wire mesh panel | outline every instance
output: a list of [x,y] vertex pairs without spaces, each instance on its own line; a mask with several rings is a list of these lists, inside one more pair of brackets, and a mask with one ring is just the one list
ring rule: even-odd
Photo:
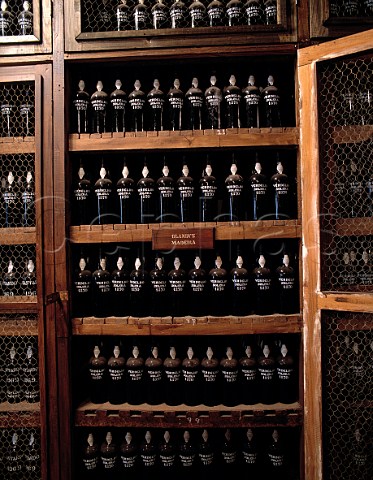
[[0,430],[0,470],[5,480],[16,478],[27,480],[38,480],[41,478],[40,457],[40,431],[36,428],[6,428]]
[[29,35],[33,34],[33,23],[32,0],[27,1],[21,0],[12,0],[14,1],[2,2],[0,13],[0,36],[14,36]]
[[0,84],[0,137],[18,137],[31,136],[35,134],[35,86],[34,82],[9,82]]
[[277,0],[198,0],[191,0],[187,1],[177,0],[89,0],[81,2],[82,32],[119,31],[174,28],[188,28],[247,25],[252,26],[262,25],[267,29],[278,23],[278,12],[279,6]]
[[370,480],[373,467],[372,444],[373,427],[372,420],[373,392],[372,380],[373,332],[373,314],[350,313],[340,312],[329,312],[324,314],[322,331],[323,341],[322,355],[323,359],[323,400],[325,475],[326,480],[355,479]]
[[38,313],[2,313],[0,316],[0,336],[7,335],[22,335],[33,336],[37,335],[38,327]]
[[346,58],[337,62],[321,64],[319,68],[319,99],[320,167],[321,215],[322,289],[327,290],[371,290],[370,274],[364,273],[371,268],[371,236],[372,230],[371,219],[373,211],[372,195],[373,173],[373,138],[372,134],[373,114],[373,58],[371,54],[360,58]]
[[35,267],[36,267],[35,245],[4,245],[0,246],[0,280],[1,284],[0,295],[0,299],[6,297],[22,296],[25,298],[36,295],[36,291],[37,283]]
[[1,196],[0,219],[0,227],[8,227],[35,226],[35,175],[34,171],[35,163],[35,158],[34,154],[15,154],[11,155],[0,155]]

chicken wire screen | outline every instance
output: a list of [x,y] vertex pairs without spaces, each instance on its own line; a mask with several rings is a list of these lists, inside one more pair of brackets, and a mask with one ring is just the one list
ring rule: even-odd
[[14,36],[29,35],[33,34],[33,12],[32,6],[33,0],[26,1],[22,0],[15,0],[9,1],[4,2],[3,0],[0,10],[0,36]]
[[0,300],[6,297],[22,296],[26,299],[36,295],[36,285],[37,287],[36,273],[35,244],[25,245],[0,245]]
[[5,83],[0,83],[0,137],[18,137],[31,136],[35,135],[35,86],[34,82],[9,82]]
[[88,0],[81,2],[81,26],[83,32],[120,31],[174,28],[188,28],[247,25],[252,26],[262,25],[268,27],[278,24],[278,11],[280,7],[276,0],[212,0],[191,1],[172,0]]
[[24,480],[41,480],[40,453],[40,430],[37,428],[5,428],[0,430],[0,470],[5,480],[16,478]]
[[373,314],[334,312],[328,312],[323,314],[322,333],[323,340],[322,351],[323,379],[323,432],[324,476],[325,480],[355,479],[364,480],[370,479],[373,467],[372,437],[373,433],[372,414],[373,394],[372,380],[373,368],[372,364],[373,350]]
[[320,205],[322,290],[363,291],[372,290],[371,273],[372,269],[371,220],[373,209],[373,137],[372,133],[373,115],[373,58],[371,54],[357,58],[347,58],[334,62],[326,62],[319,65],[319,129],[320,151]]

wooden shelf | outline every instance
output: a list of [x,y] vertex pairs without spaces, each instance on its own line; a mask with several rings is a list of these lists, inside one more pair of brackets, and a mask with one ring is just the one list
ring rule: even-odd
[[71,243],[93,243],[150,242],[152,239],[152,230],[156,229],[205,228],[203,227],[214,228],[215,234],[215,240],[235,240],[256,239],[265,237],[272,238],[301,238],[301,220],[265,220],[253,222],[248,221],[236,222],[210,222],[206,223],[196,222],[184,223],[150,224],[134,224],[118,225],[120,224],[71,226],[69,239]]
[[2,245],[13,245],[32,244],[36,244],[36,227],[19,227],[15,228],[0,228],[0,236]]
[[363,235],[373,235],[373,217],[364,217],[362,218],[344,218],[336,219],[334,230],[336,235],[343,236],[348,236],[352,235],[356,236]]
[[335,127],[333,133],[333,140],[335,144],[359,143],[371,139],[373,132],[373,125],[358,125],[354,126],[345,126]]
[[107,402],[99,405],[88,402],[80,406],[75,413],[75,425],[83,427],[97,427],[101,426],[124,427],[130,426],[135,427],[143,427],[151,425],[155,427],[163,427],[198,428],[205,427],[212,428],[216,427],[227,428],[239,425],[245,428],[259,426],[271,427],[282,426],[292,427],[302,425],[302,412],[299,402],[287,405],[278,403],[271,405],[258,404],[254,405],[240,405],[233,407],[228,407],[221,405],[210,407],[203,405],[193,406],[179,405],[170,407],[165,404],[157,405],[150,405],[144,404],[136,406],[127,404],[113,405]]
[[0,296],[0,312],[24,312],[33,313],[38,311],[37,296]]
[[69,152],[121,151],[126,150],[152,150],[204,148],[228,148],[270,146],[268,147],[293,146],[299,145],[299,129],[295,127],[287,128],[238,129],[203,130],[199,131],[189,131],[137,132],[128,132],[124,134],[70,134],[69,139]]
[[25,402],[14,404],[9,404],[8,402],[0,403],[0,428],[18,428],[39,427],[41,426],[40,415],[40,403],[36,403],[32,404]]
[[38,336],[38,320],[30,319],[24,318],[26,319],[20,319],[0,320],[0,337],[3,336]]
[[35,141],[35,137],[0,137],[0,149],[2,154],[7,154],[28,153],[35,153],[36,149]]
[[244,317],[236,317],[232,316],[224,317],[170,317],[146,317],[142,318],[128,317],[121,318],[117,317],[99,318],[94,317],[76,318],[72,319],[72,335],[128,335],[141,336],[158,335],[162,336],[175,335],[239,335],[259,333],[300,333],[302,329],[302,318],[301,314],[279,315],[264,316],[252,315]]

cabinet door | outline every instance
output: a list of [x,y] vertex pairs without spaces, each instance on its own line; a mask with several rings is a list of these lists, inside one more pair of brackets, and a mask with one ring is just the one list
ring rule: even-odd
[[[361,477],[366,479],[369,459],[364,452],[365,437],[371,434],[369,420],[371,413],[371,373],[366,378],[364,362],[371,353],[373,297],[373,285],[371,280],[372,202],[370,186],[373,132],[372,105],[372,78],[373,56],[372,52],[373,30],[298,51],[300,99],[302,186],[302,211],[304,220],[303,233],[303,271],[305,370],[305,410],[311,413],[305,417],[305,437],[306,479],[352,478],[350,473],[358,470]],[[348,446],[348,451],[341,448],[342,444]],[[307,458],[313,458],[313,462],[307,462]]]

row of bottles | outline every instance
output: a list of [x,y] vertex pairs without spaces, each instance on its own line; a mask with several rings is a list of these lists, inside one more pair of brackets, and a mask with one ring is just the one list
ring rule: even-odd
[[4,429],[2,428],[0,432],[0,464],[2,467],[2,478],[9,480],[16,480],[22,478],[26,478],[30,480],[40,480],[41,476],[40,434],[38,430],[26,428],[18,429]]
[[[0,137],[20,136],[24,137],[34,134],[35,113],[34,108],[33,92],[28,88],[23,91],[19,89],[19,85],[13,84],[4,86],[0,99],[0,112],[1,116],[0,129]],[[16,95],[16,98],[12,95]],[[12,89],[12,94],[10,92]]]
[[221,88],[217,85],[217,77],[213,74],[210,78],[210,86],[203,91],[199,86],[198,78],[193,78],[191,87],[185,92],[180,88],[181,84],[178,78],[174,79],[173,84],[167,93],[162,90],[158,79],[154,80],[152,89],[146,93],[141,90],[141,82],[136,80],[133,91],[128,94],[122,89],[122,83],[119,79],[115,83],[115,89],[111,94],[107,94],[101,81],[97,83],[97,91],[90,95],[85,91],[85,82],[81,80],[73,104],[76,115],[75,129],[79,133],[94,133],[135,131],[133,132],[189,129],[193,130],[230,128],[281,127],[280,96],[279,90],[274,83],[274,77],[270,74],[266,87],[257,87],[254,75],[249,75],[247,87],[242,88],[236,85],[236,75],[230,75],[228,85]]
[[23,270],[20,274],[17,263],[12,259],[8,261],[6,271],[0,273],[0,295],[5,296],[37,296],[37,280],[35,268],[35,264],[33,259],[25,259]]
[[158,474],[160,478],[180,478],[184,480],[192,478],[205,479],[215,476],[222,478],[232,474],[234,479],[239,474],[245,478],[253,478],[260,475],[264,478],[288,479],[293,480],[298,478],[296,452],[299,448],[299,442],[296,435],[282,428],[276,429],[262,428],[246,429],[228,429],[164,430],[156,429],[143,431],[142,429],[111,431],[107,431],[105,437],[100,431],[88,433],[86,438],[82,438],[79,453],[79,474],[83,479],[100,478],[117,479],[121,475],[131,479],[139,478],[144,479]]
[[130,0],[121,0],[115,9],[108,6],[106,0],[103,0],[96,13],[98,30],[108,30],[115,29],[119,31],[130,30],[158,29],[171,28],[188,28],[249,25],[272,25],[277,24],[277,0],[229,0],[226,4],[219,0],[206,1],[190,0],[189,5],[180,0],[175,0],[169,7],[169,2],[162,0],[155,0],[151,5],[149,1],[139,0],[136,4]]
[[[129,350],[128,346],[115,345],[109,357],[109,351],[101,351],[98,345],[94,346],[93,353],[86,368],[88,381],[89,398],[92,403],[103,403],[107,401],[115,405],[127,402],[132,405],[148,404],[153,405],[159,404],[196,406],[202,404],[208,406],[224,405],[228,407],[243,405],[284,403],[291,404],[298,398],[297,365],[294,356],[289,353],[286,340],[261,339],[259,343],[255,343],[255,339],[251,338],[241,341],[247,345],[239,345],[238,338],[231,339],[228,347],[224,347],[216,338],[202,338],[195,347],[185,345],[185,339],[178,339],[167,349],[165,341],[154,342],[146,349],[149,353],[143,357],[138,342]],[[128,350],[128,358],[123,357]],[[80,392],[83,397],[88,392]],[[80,387],[84,384],[80,378]]]
[[81,255],[79,261],[79,268],[75,272],[73,279],[73,315],[80,317],[93,315],[97,317],[124,316],[144,317],[149,315],[156,316],[200,316],[211,315],[215,316],[236,315],[242,316],[254,313],[258,315],[269,315],[275,313],[289,314],[299,312],[299,287],[297,270],[292,265],[288,251],[283,253],[282,262],[272,269],[270,263],[266,261],[267,256],[262,247],[260,247],[255,268],[245,267],[243,258],[239,251],[235,266],[226,266],[218,253],[215,258],[215,265],[211,264],[208,268],[204,267],[200,254],[195,255],[193,263],[184,266],[179,255],[173,256],[173,268],[165,267],[164,256],[156,253],[155,266],[148,271],[144,261],[139,255],[130,267],[127,257],[118,254],[115,269],[108,271],[107,256],[100,251],[97,269],[92,272],[85,256]]
[[24,401],[31,403],[39,402],[40,397],[39,388],[39,372],[36,347],[32,345],[27,345],[26,349],[22,348],[16,342],[5,352],[0,372],[0,402],[17,403]]
[[367,17],[373,16],[373,4],[371,0],[342,0],[344,1],[336,0],[329,0],[329,12],[331,17],[355,17],[360,16],[364,17],[369,16]]
[[8,3],[4,0],[2,0],[0,6],[0,36],[4,36],[13,35],[14,26],[16,26],[17,35],[31,35],[33,32],[33,14],[31,10],[31,5],[29,1],[23,1],[23,8],[21,12],[17,15],[13,14],[11,9],[8,8]]
[[185,160],[178,177],[174,179],[165,159],[159,179],[153,179],[146,161],[142,170],[142,178],[136,180],[132,179],[125,159],[123,166],[122,177],[115,182],[102,161],[98,179],[92,182],[85,171],[83,162],[81,162],[73,192],[73,223],[78,225],[118,223],[125,224],[132,223],[199,222],[283,219],[296,218],[296,179],[286,173],[278,154],[276,169],[271,175],[267,175],[256,153],[256,161],[252,173],[246,176],[240,174],[233,154],[230,170],[224,180],[214,175],[212,164],[208,156],[202,175],[198,180],[193,177]]
[[24,178],[20,177],[16,178],[13,171],[9,171],[5,179],[3,176],[1,183],[1,195],[0,218],[0,227],[10,227],[31,226],[35,226],[35,186],[32,172],[29,170]]

